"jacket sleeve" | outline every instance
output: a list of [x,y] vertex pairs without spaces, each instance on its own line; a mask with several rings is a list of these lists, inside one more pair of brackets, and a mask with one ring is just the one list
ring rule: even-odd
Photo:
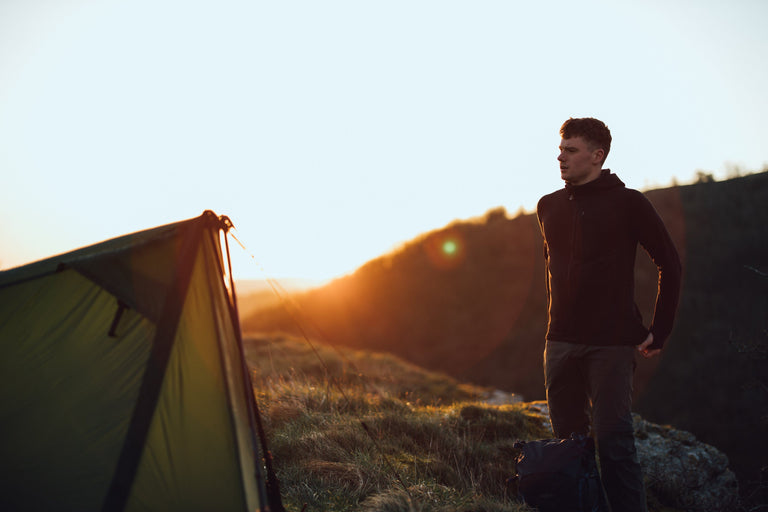
[[670,236],[662,220],[648,199],[642,194],[638,192],[634,214],[634,222],[640,244],[646,250],[658,269],[658,287],[653,318],[650,328],[655,340],[649,348],[654,349],[661,349],[671,333],[678,305],[682,280],[682,266],[678,253]]
[[549,310],[551,299],[551,293],[549,275],[549,252],[542,217],[542,200],[540,200],[537,205],[537,218],[543,241],[543,251],[545,280],[546,302],[547,313],[549,316]]

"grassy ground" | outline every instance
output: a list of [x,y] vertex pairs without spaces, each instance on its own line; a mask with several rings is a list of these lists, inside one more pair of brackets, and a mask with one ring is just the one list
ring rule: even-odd
[[[286,509],[290,511],[353,511],[402,512],[441,511],[481,512],[519,512],[532,510],[517,501],[506,480],[514,474],[515,441],[552,437],[545,416],[530,403],[489,406],[482,401],[490,390],[463,384],[440,374],[426,371],[391,356],[335,349],[279,336],[252,337],[245,339],[246,355],[254,372],[255,386]],[[653,504],[653,496],[648,496],[653,512],[668,510]]]
[[288,510],[344,511],[348,510],[405,511],[457,510],[510,512],[528,510],[508,493],[506,481],[514,472],[515,440],[549,437],[542,416],[525,404],[486,406],[480,400],[487,390],[464,385],[447,377],[425,371],[389,356],[349,352],[338,353],[325,347],[312,348],[304,342],[281,338],[246,339],[246,353],[256,375],[255,385],[266,426],[285,505]]

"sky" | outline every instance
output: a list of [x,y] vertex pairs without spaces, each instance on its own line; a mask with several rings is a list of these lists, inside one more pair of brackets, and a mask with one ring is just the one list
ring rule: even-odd
[[569,117],[596,117],[606,122],[614,137],[607,165],[630,187],[645,190],[691,181],[697,171],[711,172],[720,180],[738,170],[762,170],[768,163],[768,31],[768,2],[758,0],[538,1],[388,1],[0,0],[0,269],[6,269],[127,233],[198,216],[207,208],[230,217],[246,250],[234,249],[236,278],[288,277],[321,280],[343,275],[422,233],[504,206],[512,216],[521,209],[532,213],[540,196],[562,187],[556,160],[560,124]]

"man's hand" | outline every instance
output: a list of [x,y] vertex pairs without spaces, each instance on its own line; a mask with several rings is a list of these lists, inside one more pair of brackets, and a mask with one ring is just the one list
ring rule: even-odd
[[652,344],[654,340],[653,333],[649,333],[647,337],[644,342],[636,346],[637,350],[646,358],[651,358],[657,355],[661,352],[661,349],[656,349],[648,350],[648,347]]

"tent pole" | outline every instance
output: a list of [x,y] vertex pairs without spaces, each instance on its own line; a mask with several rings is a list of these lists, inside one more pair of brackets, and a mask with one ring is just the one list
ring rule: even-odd
[[244,377],[244,383],[248,388],[245,393],[250,399],[251,420],[256,426],[267,474],[266,491],[269,502],[270,512],[285,512],[279,487],[279,483],[274,469],[272,455],[266,440],[266,434],[261,420],[261,416],[253,388],[253,384],[250,371],[246,362],[243,340],[241,331],[235,286],[227,233],[229,227],[233,227],[232,222],[226,219],[225,223],[225,252],[229,269],[230,287],[232,294],[231,302],[233,326],[241,356]]

